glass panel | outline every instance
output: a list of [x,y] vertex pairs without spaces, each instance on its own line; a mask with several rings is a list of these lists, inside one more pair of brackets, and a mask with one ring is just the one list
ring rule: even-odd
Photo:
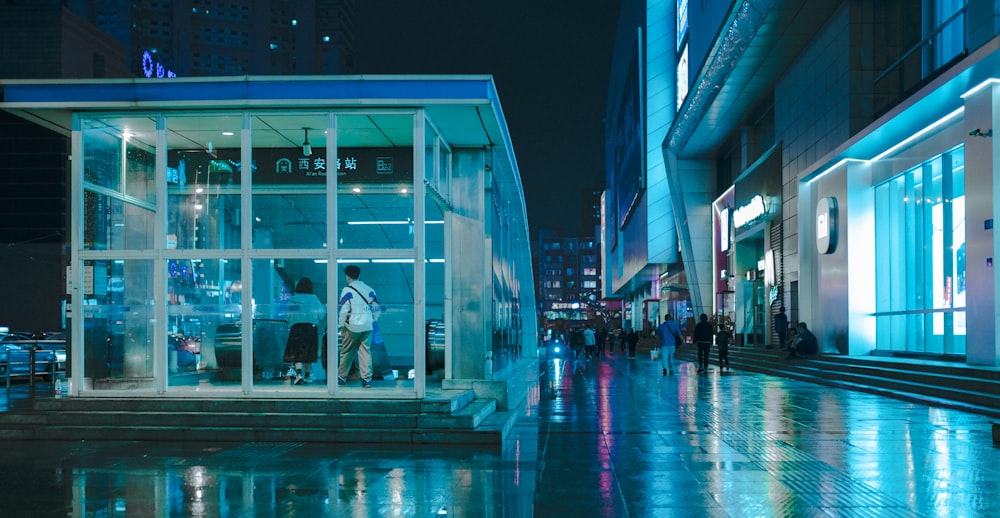
[[965,308],[966,302],[965,267],[965,230],[964,149],[958,148],[934,158],[875,188],[876,231],[876,276],[877,292],[876,305],[878,349],[939,354],[965,354]]
[[414,218],[413,187],[413,114],[358,114],[360,115],[337,115],[338,141],[338,238],[340,248],[410,248],[414,247],[412,226]]
[[166,264],[168,301],[167,314],[168,318],[167,355],[170,387],[203,387],[206,381],[215,386],[233,385],[239,386],[241,378],[241,342],[240,323],[242,292],[240,262],[236,259],[204,260],[190,260],[170,259]]
[[[377,319],[378,333],[368,337],[372,360],[373,389],[413,391],[412,379],[414,364],[414,303],[413,299],[414,275],[413,261],[404,259],[375,258],[370,260],[341,260],[338,268],[341,278],[339,282],[340,290],[336,323],[331,325],[339,327],[340,318],[347,319],[347,299],[356,299],[356,292],[346,286],[345,268],[352,265],[360,268],[360,280],[372,289],[363,295],[370,303],[373,299],[372,292],[381,312]],[[348,379],[347,388],[360,386],[360,372],[356,354],[341,348],[345,331],[341,330],[337,345],[341,361],[341,375]],[[444,349],[442,340],[439,347],[427,347],[427,374],[443,368]],[[427,320],[427,330],[421,328],[420,332],[427,332],[433,325],[433,321]]]
[[[259,259],[253,261],[253,295],[255,378],[255,386],[262,388],[287,386],[301,376],[304,384],[325,390],[327,377],[321,343],[323,335],[327,330],[327,287],[326,260],[318,259]],[[300,336],[296,325],[315,326],[314,343],[291,340],[288,335]]]
[[88,249],[147,249],[152,247],[153,212],[155,205],[155,122],[153,118],[130,118],[88,119],[82,121],[82,133],[84,164],[84,247]]
[[437,189],[439,186],[440,172],[436,169],[437,159],[436,151],[439,146],[439,140],[436,133],[431,125],[425,121],[424,128],[424,179]]
[[113,261],[84,261],[84,389],[111,390],[153,390],[154,297],[153,286],[153,264],[151,260],[117,260]]
[[425,201],[425,289],[425,348],[428,352],[427,361],[427,373],[430,379],[444,379],[445,303],[446,298],[445,289],[445,246],[444,215],[433,196],[428,195]]
[[169,130],[166,180],[168,189],[167,248],[188,249],[240,249],[240,180],[241,176],[240,143],[241,116],[236,115],[218,116],[183,116],[171,117],[166,121]]
[[326,247],[326,176],[327,172],[326,155],[327,140],[325,131],[327,118],[325,114],[255,114],[252,121],[253,155],[254,170],[253,179],[253,247],[259,249],[289,248],[294,249],[317,249]]

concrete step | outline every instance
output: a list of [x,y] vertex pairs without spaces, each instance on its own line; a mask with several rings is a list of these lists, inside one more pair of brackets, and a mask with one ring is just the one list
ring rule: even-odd
[[[872,393],[925,404],[958,409],[992,417],[1000,417],[1000,369],[949,364],[945,362],[890,358],[820,355],[809,359],[785,360],[786,351],[758,348],[731,348],[730,361],[732,368],[781,376],[816,383]],[[683,348],[678,354],[678,358],[687,361],[696,361],[696,350]]]
[[430,394],[423,400],[201,400],[185,399],[37,398],[31,409],[0,414],[0,438],[70,440],[159,440],[292,441],[354,443],[441,443],[501,445],[511,426],[513,415],[503,417],[511,422],[490,420],[497,411],[497,400],[476,398],[472,390],[453,390]]

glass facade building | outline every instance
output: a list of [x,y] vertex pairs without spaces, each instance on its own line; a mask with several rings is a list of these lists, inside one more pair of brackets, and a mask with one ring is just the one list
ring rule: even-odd
[[[376,377],[394,382],[375,386],[375,397],[423,398],[428,380],[445,383],[495,382],[508,394],[507,377],[535,357],[535,303],[524,201],[514,154],[493,83],[489,77],[381,78],[315,78],[303,77],[47,82],[13,81],[3,84],[2,108],[72,135],[70,260],[68,274],[71,396],[284,397],[330,397],[351,390],[337,385],[338,351],[338,304],[347,265],[359,266],[362,280],[374,287],[383,310],[379,323],[385,353],[375,355]],[[290,325],[310,310],[318,321],[323,344],[312,370],[315,382],[304,387],[288,385],[284,353]],[[322,307],[307,308],[291,299],[298,282],[309,278]]]
[[623,6],[608,105],[608,189],[604,211],[608,290],[626,299],[657,299],[661,313],[713,315],[734,330],[737,346],[777,346],[773,317],[784,309],[790,323],[805,322],[820,340],[821,353],[929,358],[989,366],[1000,364],[1000,318],[995,310],[1000,286],[992,261],[1000,252],[992,232],[998,199],[994,135],[1000,67],[1000,35],[992,23],[1000,12],[994,4],[972,1],[880,3],[829,1],[770,4],[710,0],[702,3],[626,0]]

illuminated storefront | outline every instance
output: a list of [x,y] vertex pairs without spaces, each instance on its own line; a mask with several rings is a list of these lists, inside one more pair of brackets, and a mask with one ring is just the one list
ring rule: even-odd
[[1000,81],[991,77],[994,55],[953,72],[943,85],[920,93],[875,129],[844,148],[836,158],[801,181],[799,201],[803,312],[814,322],[813,327],[827,352],[858,355],[873,354],[958,360],[980,365],[995,365],[1000,354],[996,339],[996,276],[992,267],[997,248],[991,229],[995,212],[994,147],[991,132],[991,115],[999,111],[994,101]]
[[[69,389],[72,396],[275,397],[328,397],[356,392],[368,397],[422,398],[428,379],[447,383],[499,382],[535,357],[535,302],[523,195],[509,135],[492,79],[484,76],[443,77],[333,77],[4,82],[2,108],[72,136],[70,258],[67,276],[70,352]],[[379,320],[386,353],[377,357],[375,390],[360,391],[360,382],[339,387],[335,373],[338,366],[337,307],[347,265],[358,265],[362,280],[374,287],[384,312]],[[284,352],[290,322],[301,309],[288,300],[302,278],[310,279],[322,304],[320,334],[328,330],[328,354],[320,353],[309,385],[289,385]]]

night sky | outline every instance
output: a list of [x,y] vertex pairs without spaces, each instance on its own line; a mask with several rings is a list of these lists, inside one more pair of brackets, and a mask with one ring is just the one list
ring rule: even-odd
[[611,58],[621,0],[507,0],[493,3],[470,0],[367,0],[356,3],[355,34],[355,72],[365,74],[490,74],[494,77],[513,143],[524,188],[532,236],[541,228],[558,230],[574,236],[591,234],[594,229],[583,222],[584,192],[604,182],[604,118]]

